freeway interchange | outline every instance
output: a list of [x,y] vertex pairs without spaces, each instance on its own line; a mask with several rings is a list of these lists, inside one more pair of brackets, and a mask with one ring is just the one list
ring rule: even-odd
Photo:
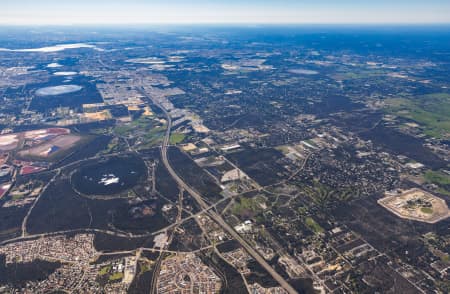
[[180,188],[185,190],[192,196],[202,209],[206,210],[208,215],[239,243],[285,290],[290,293],[298,293],[281,275],[276,272],[252,246],[245,240],[228,224],[227,224],[221,216],[212,210],[208,211],[209,205],[205,202],[200,194],[191,187],[185,183],[183,179],[177,174],[170,164],[167,153],[171,131],[172,123],[171,117],[167,110],[161,105],[155,101],[153,101],[164,113],[167,119],[167,127],[161,148],[161,156],[164,165],[174,180],[176,181]]

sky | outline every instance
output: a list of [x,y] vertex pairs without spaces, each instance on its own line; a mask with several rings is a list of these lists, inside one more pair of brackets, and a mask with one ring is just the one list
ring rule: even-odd
[[66,25],[89,24],[431,24],[450,23],[450,0],[293,0],[163,0],[0,0],[0,25]]

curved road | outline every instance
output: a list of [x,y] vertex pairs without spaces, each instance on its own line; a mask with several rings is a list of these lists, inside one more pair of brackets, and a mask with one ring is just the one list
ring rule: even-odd
[[[243,248],[278,282],[288,293],[297,293],[297,291],[280,275],[269,265],[261,255],[228,224],[224,221],[222,217],[213,211],[208,212],[208,215],[214,220],[229,234],[240,243]],[[167,154],[172,124],[171,117],[164,107],[155,101],[153,101],[164,113],[167,118],[168,125],[161,149],[161,156],[164,165],[170,174],[180,187],[186,191],[195,199],[202,209],[206,210],[209,206],[203,199],[201,195],[185,183],[183,179],[179,177],[175,171],[171,166],[168,159]],[[149,96],[144,93],[151,100]]]

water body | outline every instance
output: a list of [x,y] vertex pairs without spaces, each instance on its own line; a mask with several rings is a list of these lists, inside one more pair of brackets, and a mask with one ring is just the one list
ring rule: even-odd
[[64,66],[58,63],[51,63],[47,65],[47,68],[58,68]]
[[69,71],[61,71],[59,72],[54,72],[53,75],[58,76],[71,76],[79,74],[77,73],[79,72]]
[[316,75],[320,72],[314,70],[302,69],[292,69],[288,71],[291,73],[305,75]]
[[97,46],[84,43],[76,43],[72,44],[60,44],[52,46],[37,48],[16,49],[0,48],[0,51],[9,52],[36,52],[47,53],[58,52],[63,51],[69,49],[90,48],[99,51],[103,51],[103,49],[97,47]]
[[[34,95],[30,105],[30,110],[35,110],[44,113],[48,112],[58,107],[69,107],[78,111],[82,111],[82,104],[104,102],[100,94],[96,88],[95,83],[89,80],[89,78],[79,74],[76,75],[68,76],[57,76],[53,75],[49,81],[45,83],[35,84],[31,84],[28,86],[30,95]],[[35,89],[39,89],[36,93]]]
[[57,86],[47,87],[41,88],[36,91],[36,95],[39,96],[52,96],[66,94],[80,91],[83,87],[78,85],[59,85],[61,86]]

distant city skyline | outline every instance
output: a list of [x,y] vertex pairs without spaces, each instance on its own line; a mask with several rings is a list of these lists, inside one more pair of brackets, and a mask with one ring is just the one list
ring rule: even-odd
[[72,1],[42,0],[38,1],[26,0],[3,0],[0,4],[0,25],[65,25],[88,24],[260,24],[429,24],[450,23],[450,1],[438,0],[421,1],[415,0],[380,0],[376,1],[360,0],[342,0],[338,1],[328,0],[303,1],[299,0],[264,0],[260,1],[252,0],[243,1],[231,0],[226,1],[220,0],[165,1],[159,0],[154,1],[136,0],[121,1],[115,0],[84,0]]

